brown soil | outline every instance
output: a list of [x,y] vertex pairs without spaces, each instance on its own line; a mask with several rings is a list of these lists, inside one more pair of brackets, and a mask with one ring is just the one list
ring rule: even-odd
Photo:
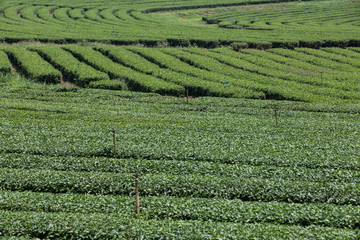
[[[189,96],[188,98],[191,99],[195,98],[195,96]],[[184,99],[188,99],[186,98],[188,97],[184,97]]]
[[69,86],[77,86],[75,84],[65,81],[67,80],[63,77],[62,76],[61,83],[62,85]]
[[12,65],[11,73],[15,75],[19,74],[18,73],[16,69],[16,66],[14,65]]

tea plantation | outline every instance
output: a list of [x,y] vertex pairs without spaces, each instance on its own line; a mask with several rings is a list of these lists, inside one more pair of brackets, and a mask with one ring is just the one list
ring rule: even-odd
[[[199,97],[190,100],[189,104],[181,98],[123,91],[96,90],[62,86],[41,85],[19,78],[2,77],[1,105],[0,186],[0,233],[4,236],[21,236],[27,238],[67,238],[85,239],[142,238],[213,239],[220,238],[237,239],[241,238],[282,239],[316,238],[323,239],[356,239],[358,235],[360,209],[359,160],[359,104],[303,103],[299,102]],[[140,205],[141,214],[138,218],[135,213],[135,173],[139,173]],[[116,149],[114,149],[111,129],[116,129]],[[274,108],[278,109],[278,128],[275,123]]]
[[87,1],[83,0],[58,0],[54,1],[46,0],[0,0],[0,39],[5,42],[10,43],[28,40],[36,40],[44,42],[69,43],[88,41],[97,41],[116,44],[130,44],[139,43],[151,46],[167,44],[174,45],[184,45],[193,44],[204,47],[223,45],[228,45],[235,42],[244,42],[252,45],[261,44],[288,45],[299,44],[303,47],[324,44],[328,46],[338,46],[348,43],[359,46],[360,42],[359,29],[359,19],[360,3],[356,0],[307,0],[303,1],[283,0],[213,0],[209,1],[199,0],[166,0],[116,0],[112,1],[102,0]]
[[338,48],[324,48],[320,50],[305,48],[286,49],[280,48],[273,48],[266,51],[253,49],[240,49],[236,51],[227,47],[211,49],[190,48],[148,48],[131,46],[121,47],[95,44],[94,46],[34,44],[29,43],[20,45],[6,45],[0,46],[0,69],[5,73],[15,72],[29,78],[46,83],[56,83],[67,82],[83,87],[114,89],[125,89],[137,91],[158,93],[164,95],[185,96],[186,91],[189,96],[207,96],[258,99],[287,100],[310,102],[321,102],[356,103],[360,98],[359,76],[360,62],[359,48],[351,47],[346,49]]
[[[360,239],[360,87],[359,83],[360,55],[360,2],[344,0],[293,1],[289,0],[235,0],[188,1],[100,0],[12,1],[0,0],[0,239],[293,239]],[[135,175],[137,179],[139,195],[136,194]],[[136,196],[140,199],[137,210]]]

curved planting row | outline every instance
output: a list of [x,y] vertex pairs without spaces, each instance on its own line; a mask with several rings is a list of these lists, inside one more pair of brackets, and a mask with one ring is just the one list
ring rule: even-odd
[[[237,52],[227,48],[211,49],[185,48],[181,49],[163,48],[121,47],[101,46],[92,48],[75,45],[68,45],[61,48],[54,46],[43,46],[29,47],[31,52],[20,47],[3,47],[13,64],[26,76],[43,82],[60,83],[61,73],[55,70],[53,66],[61,71],[65,79],[80,86],[113,89],[126,89],[125,82],[130,90],[149,92],[179,96],[184,96],[185,90],[192,96],[207,96],[304,101],[308,102],[327,101],[355,101],[360,98],[357,80],[359,76],[357,58],[358,53],[354,50],[325,49],[319,50],[298,48],[294,50],[284,49],[272,49],[266,52],[252,49],[241,49]],[[109,80],[109,76],[113,79],[120,79],[124,81]],[[8,64],[5,71],[9,72]]]
[[243,70],[241,63],[234,67],[234,65],[230,66],[228,64],[220,62],[215,59],[217,54],[207,54],[207,51],[203,51],[196,49],[191,49],[190,52],[176,51],[168,48],[166,52],[191,64],[210,71],[213,71],[239,78],[243,78],[248,77],[254,80],[254,81],[266,83],[272,86],[276,89],[280,86],[287,89],[281,94],[285,96],[286,91],[293,90],[293,99],[305,101],[313,101],[317,99],[321,99],[324,97],[329,97],[341,99],[359,99],[360,97],[359,92],[349,91],[343,91],[343,90],[326,87],[322,87],[306,84],[301,84],[296,81],[290,76],[278,76],[282,74],[272,74],[272,69],[265,68],[260,72],[256,70],[259,63],[252,63],[253,66],[249,73],[248,69]]
[[185,92],[184,88],[176,84],[167,82],[161,79],[137,72],[130,68],[121,65],[114,62],[99,52],[89,48],[77,46],[68,46],[63,48],[68,51],[95,68],[104,72],[108,73],[111,77],[116,78],[121,78],[125,80],[130,89],[137,91],[157,92],[157,93],[173,95],[180,96]]
[[261,92],[265,92],[265,98],[278,98],[285,99],[285,97],[278,93],[274,94],[274,93],[269,94],[269,89],[267,84],[259,83],[254,81],[250,78],[235,78],[230,76],[215,72],[210,72],[207,70],[198,68],[190,65],[170,55],[164,53],[156,49],[149,49],[143,48],[129,47],[130,50],[138,53],[147,59],[157,64],[163,68],[168,68],[176,72],[188,75],[213,82],[220,83],[225,87],[234,86],[249,89],[253,91]]
[[[305,70],[300,68],[299,66],[290,66],[283,63],[285,62],[277,62],[277,60],[265,58],[272,53],[269,53],[251,49],[246,49],[235,52],[228,48],[224,48],[214,49],[210,51],[203,51],[193,48],[186,51],[210,57],[215,59],[222,63],[232,66],[232,67],[260,74],[261,75],[268,76],[295,82],[299,84],[307,84],[312,85],[314,89],[310,91],[320,94],[326,94],[326,87],[328,90],[328,94],[332,95],[333,94],[330,88],[336,88],[345,95],[349,97],[355,93],[340,91],[343,90],[355,90],[359,91],[360,90],[359,86],[348,81],[345,83],[341,81],[337,81],[331,76],[327,75],[321,76],[321,71],[327,71],[320,68],[311,75],[307,75]],[[323,87],[323,93],[315,90],[316,86]],[[306,85],[302,85],[300,86],[309,87]]]
[[15,63],[18,68],[18,70],[22,73],[27,77],[43,82],[48,83],[60,83],[62,74],[51,65],[40,57],[37,53],[14,47],[4,47],[1,49],[7,53],[11,61]]
[[333,47],[334,48],[327,48],[321,49],[327,52],[334,53],[341,56],[346,56],[344,57],[359,59],[360,57],[356,52],[356,48],[349,48],[345,49],[341,48],[337,48]]
[[[316,1],[309,1],[299,4],[289,0],[281,1],[267,0],[255,1],[213,0],[204,4],[203,0],[190,1],[154,1],[150,2],[143,0],[135,1],[114,1],[106,4],[102,1],[94,1],[90,4],[77,1],[62,3],[45,2],[39,3],[26,3],[16,0],[11,3],[4,3],[2,7],[0,39],[9,43],[33,39],[49,42],[68,43],[87,41],[94,41],[109,42],[117,44],[134,44],[138,43],[150,46],[167,44],[173,46],[185,46],[194,45],[204,47],[214,47],[242,42],[252,47],[309,46],[307,47],[335,46],[342,47],[348,45],[359,46],[360,42],[357,33],[359,27],[357,23],[356,14],[359,8],[358,2],[336,1],[326,1],[327,4],[320,4]],[[159,11],[170,11],[165,17]],[[186,24],[194,21],[201,24]],[[215,23],[219,25],[207,27]],[[332,9],[342,9],[336,12]]]
[[96,70],[85,63],[81,62],[77,59],[70,53],[57,47],[51,47],[45,46],[47,47],[35,47],[29,48],[38,53],[45,59],[48,61],[63,73],[64,77],[68,80],[75,83],[80,86],[87,86],[91,81],[106,80],[110,80],[107,74],[103,72]]
[[[319,59],[323,60],[322,64],[326,64],[326,68],[331,68],[335,70],[346,72],[351,72],[358,71],[360,67],[360,64],[359,59],[354,59],[347,56],[342,56],[336,53],[327,52],[326,50],[324,51],[313,49],[301,48],[297,48],[296,51],[302,52],[307,54],[319,57]],[[336,62],[340,63],[341,64],[336,64]],[[332,65],[331,63],[332,60]]]
[[[267,51],[268,52],[252,49],[241,49],[238,53],[226,48],[225,48],[211,50],[222,55],[215,56],[219,59],[237,67],[252,68],[252,71],[256,66],[256,71],[265,75],[273,75],[278,77],[312,85],[345,90],[346,91],[359,91],[360,87],[354,81],[354,72],[350,73],[346,73],[342,72],[341,74],[333,69],[314,65],[303,61],[299,59],[290,58]],[[235,61],[231,58],[236,58]],[[231,60],[228,60],[230,56]]]
[[5,52],[1,51],[0,52],[0,72],[3,73],[10,73],[12,68],[12,66],[10,60],[8,58],[7,54]]
[[[269,52],[284,56],[288,58],[293,59],[299,60],[306,63],[312,64],[315,69],[319,68],[319,67],[333,71],[344,72],[356,72],[357,68],[348,64],[341,63],[333,61],[330,59],[326,59],[315,56],[311,54],[307,54],[298,50],[297,51],[284,49],[268,49]],[[320,50],[318,53],[320,54]],[[305,51],[307,50],[302,50]]]
[[179,72],[159,66],[132,52],[123,48],[107,47],[96,48],[105,54],[115,61],[120,62],[120,63],[132,68],[148,74],[165,80],[171,82],[184,86],[185,89],[188,90],[190,95],[201,96],[213,96],[253,98],[264,98],[264,94],[262,93],[239,87],[234,87],[230,88],[223,85],[220,81],[217,83],[209,81]]
[[305,34],[310,32],[315,33],[325,26],[329,34],[335,37],[341,38],[341,34],[338,34],[339,30],[338,26],[342,25],[343,28],[355,30],[358,26],[357,15],[359,7],[358,4],[333,2],[328,2],[328,4],[319,4],[311,1],[301,5],[291,3],[262,5],[257,8],[250,6],[226,9],[228,11],[215,11],[211,14],[203,16],[203,20],[210,24],[218,24],[220,28],[227,28],[257,30],[265,30],[269,31],[280,30],[284,31],[301,32]]

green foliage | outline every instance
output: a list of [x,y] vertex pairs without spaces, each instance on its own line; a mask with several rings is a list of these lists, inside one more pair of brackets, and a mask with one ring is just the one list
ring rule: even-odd
[[[217,83],[212,82],[190,75],[185,71],[183,73],[177,71],[171,67],[177,65],[181,66],[185,65],[184,69],[192,70],[192,67],[180,62],[176,59],[169,59],[169,56],[164,56],[159,52],[150,51],[148,52],[153,52],[158,55],[158,59],[162,59],[160,64],[157,64],[156,61],[147,60],[146,57],[140,56],[132,51],[148,51],[143,48],[130,48],[130,51],[123,48],[107,47],[96,48],[105,54],[115,61],[137,70],[182,86],[187,90],[190,96],[207,96],[230,97],[255,98],[265,98],[262,93],[238,87],[226,87],[220,81]],[[163,61],[170,62],[172,65],[167,69],[161,66]],[[200,70],[199,72],[204,72],[199,69],[194,70]]]
[[89,87],[90,88],[106,89],[113,90],[123,90],[127,88],[125,84],[125,83],[122,82],[118,80],[98,80],[100,81],[96,81],[90,82]]
[[239,49],[249,48],[248,47],[250,46],[246,43],[240,42],[238,43],[236,42],[234,43],[230,46],[234,49],[232,50],[239,51]]
[[166,94],[178,96],[182,95],[184,91],[184,88],[178,85],[161,80],[161,79],[144,74],[135,71],[130,68],[121,65],[114,62],[99,52],[89,48],[77,46],[68,46],[63,48],[69,51],[73,54],[80,59],[84,61],[88,64],[99,70],[107,73],[113,78],[119,78],[124,79],[129,89],[137,91],[154,92],[162,94]]
[[[149,197],[141,196],[141,219],[146,220],[156,219],[157,220],[194,220],[235,223],[262,223],[283,224],[303,226],[315,225],[322,227],[327,227],[351,229],[356,229],[359,223],[360,210],[358,206],[340,206],[329,204],[293,204],[278,202],[247,202],[239,200],[188,198],[166,197],[162,196],[158,197]],[[134,215],[134,196],[120,196],[81,194],[67,194],[37,193],[28,191],[22,192],[0,191],[1,210],[13,211],[58,212],[91,214],[90,213],[113,214],[117,214],[131,219]]]
[[140,219],[124,217],[120,214],[82,214],[30,212],[15,212],[1,211],[0,231],[5,234],[20,235],[29,234],[36,237],[45,238],[68,239],[139,239],[143,238],[150,239],[165,239],[169,238],[184,239],[215,239],[220,237],[230,239],[237,239],[241,238],[248,239],[285,239],[294,238],[311,239],[316,236],[319,239],[353,239],[357,236],[355,231],[349,230],[313,226],[305,227],[267,224],[241,224],[195,221],[176,221],[166,220],[162,221],[154,220],[147,221]]
[[61,43],[98,42],[119,44],[141,44],[147,46],[161,46],[169,44],[171,46],[195,46],[210,48],[229,45],[233,43],[245,42],[254,47],[266,48],[272,45],[279,47],[284,46],[292,48],[294,43],[303,47],[331,47],[359,46],[357,14],[360,4],[356,1],[333,1],[329,0],[319,1],[308,0],[299,2],[288,0],[267,0],[255,1],[213,0],[205,2],[201,0],[188,1],[184,0],[174,1],[163,1],[155,0],[150,2],[145,0],[131,1],[116,0],[111,2],[94,1],[90,4],[80,1],[64,1],[54,4],[50,1],[44,1],[34,4],[16,0],[9,2],[5,2],[1,8],[0,23],[2,27],[0,34],[0,40],[7,43],[12,43],[33,40],[44,42]]
[[[339,25],[354,31],[357,25],[353,12],[360,5],[344,2],[346,1],[330,2],[321,2],[309,1],[301,4],[291,3],[269,5],[267,4],[255,6],[234,7],[225,9],[223,8],[214,9],[210,14],[206,14],[206,10],[202,12],[204,16],[202,20],[209,24],[216,25],[220,28],[236,30],[239,32],[245,32],[258,31],[268,38],[261,40],[261,36],[258,36],[257,40],[245,41],[249,43],[249,47],[253,48],[264,49],[272,47],[270,46],[287,48],[302,47],[318,48],[325,47],[345,47],[352,44],[357,44],[359,43],[343,36],[343,29],[339,30]],[[319,36],[324,29],[326,29],[327,36]],[[271,40],[273,34],[278,36],[279,40]],[[344,22],[344,19],[349,20]]]
[[[360,105],[359,69],[360,49],[358,12],[360,8],[359,2],[342,0],[336,1],[241,0],[147,1],[141,0],[87,1],[0,1],[0,41],[4,43],[19,43],[13,46],[1,45],[0,53],[0,239],[358,239],[360,223],[360,141],[358,137]],[[135,215],[134,173],[139,173],[140,216]],[[30,79],[42,82],[59,83],[61,79],[82,87],[33,83]],[[137,45],[132,47],[115,47],[104,44]],[[110,130],[116,130],[116,148]],[[187,91],[191,97],[187,101],[183,97]],[[57,46],[48,43],[77,44]],[[275,108],[279,125],[275,125]],[[124,91],[128,89],[147,93]]]
[[[167,95],[184,96],[187,90],[190,96],[207,96],[304,101],[309,102],[323,102],[327,101],[340,102],[353,102],[359,99],[358,68],[358,55],[357,51],[329,48],[330,50],[318,50],[301,48],[289,49],[269,49],[267,52],[253,49],[239,49],[235,51],[228,48],[207,49],[191,48],[174,49],[170,48],[118,47],[95,44],[84,44],[88,47],[76,45],[62,47],[67,51],[55,46],[33,46],[29,49],[37,52],[45,59],[62,72],[65,80],[72,81],[80,86],[86,86],[91,82],[100,80],[119,79],[126,84],[115,81],[111,81],[118,86],[109,87],[110,81],[104,85],[102,81],[97,84],[103,88],[121,89],[125,87],[134,91],[154,92]],[[17,51],[28,52],[19,47],[5,47]],[[334,51],[345,51],[338,55]],[[48,69],[52,68],[46,61]]]
[[[2,235],[45,238],[102,239],[123,238],[175,238],[202,239],[232,238],[289,239],[318,238],[353,239],[358,237],[359,217],[359,140],[357,133],[359,104],[312,103],[204,97],[193,98],[188,105],[182,98],[160,96],[159,94],[66,87],[59,85],[51,86],[36,84],[29,84],[23,87],[8,86],[0,91],[0,139],[7,144],[0,144],[0,231]],[[134,212],[134,173],[142,174],[139,180],[141,216],[137,217]],[[278,109],[279,127],[275,126],[273,107]],[[113,148],[111,129],[116,129],[116,151]]]
[[51,87],[49,87],[50,90],[56,92],[78,92],[79,88],[80,87],[73,86],[63,85],[57,84],[59,85],[55,85]]
[[262,50],[272,48],[272,43],[270,42],[264,42],[260,43],[254,42],[256,43],[249,43],[249,47],[252,48],[260,49]]
[[81,62],[74,57],[68,52],[65,51],[60,48],[56,47],[51,47],[47,46],[45,47],[33,47],[29,49],[38,52],[42,57],[48,61],[63,73],[64,76],[67,81],[73,82],[80,86],[87,86],[90,82],[94,81],[105,80],[110,80],[107,74],[99,71]]
[[[359,184],[349,183],[323,182],[313,182],[291,181],[280,179],[249,178],[242,176],[235,178],[207,176],[199,176],[189,174],[185,176],[165,174],[147,174],[142,176],[142,180],[140,186],[143,196],[167,196],[209,198],[240,199],[246,201],[262,201],[266,202],[275,201],[293,203],[328,203],[342,205],[348,204],[360,206]],[[0,169],[0,185],[3,190],[20,191],[30,190],[36,192],[97,194],[106,195],[131,195],[133,192],[133,175],[129,174],[115,174],[94,172],[90,173],[82,172],[83,173],[66,171],[65,172],[46,170],[30,170],[8,169]]]
[[[360,165],[355,163],[351,166],[347,166],[339,162],[323,166],[313,165],[295,166],[300,163],[295,163],[291,166],[283,166],[279,169],[280,164],[275,164],[271,165],[264,162],[258,166],[246,164],[226,164],[201,161],[158,160],[128,159],[119,159],[107,157],[76,158],[81,161],[76,161],[74,157],[56,157],[32,155],[20,154],[0,154],[0,167],[16,169],[18,168],[51,170],[68,171],[100,172],[123,173],[136,172],[142,174],[160,174],[166,172],[167,174],[178,175],[198,174],[202,176],[234,177],[251,178],[257,177],[266,178],[272,178],[296,181],[307,181],[324,182],[328,181],[342,183],[360,183],[358,169],[360,169]],[[108,154],[110,156],[114,153],[113,148],[109,148],[106,153],[104,149],[104,155]],[[332,169],[332,167],[343,168],[339,170]]]
[[[301,52],[311,55],[318,57],[319,57],[319,60],[323,60],[323,64],[326,64],[326,66],[330,66],[326,63],[333,61],[331,68],[333,69],[351,72],[353,72],[357,70],[356,68],[360,68],[360,64],[358,60],[359,59],[347,58],[349,57],[340,56],[337,54],[330,53],[326,51],[321,51],[313,49],[299,48],[295,50]],[[341,64],[336,64],[336,62],[340,63]]]
[[[259,67],[259,60],[255,57],[252,58],[252,62],[249,62],[242,57],[241,54],[233,52],[228,54],[237,57],[222,56],[217,53],[194,48],[183,51],[178,51],[170,49],[163,50],[167,53],[176,57],[192,65],[205,70],[218,72],[225,75],[228,75],[233,78],[240,78],[244,79],[249,78],[254,81],[248,81],[249,87],[255,88],[259,88],[267,94],[267,98],[271,99],[275,98],[299,100],[304,101],[311,101],[331,99],[321,96],[321,95],[330,96],[338,98],[351,99],[357,99],[359,96],[358,92],[348,92],[336,90],[329,88],[319,87],[302,84],[298,84],[292,80],[299,79],[300,82],[311,83],[315,82],[315,79],[303,80],[303,77],[296,74],[281,72],[277,70],[273,71],[266,67]],[[230,83],[238,84],[231,79],[227,81]],[[287,89],[284,91],[284,86]]]
[[0,51],[0,73],[10,73],[11,71],[11,63],[8,58],[8,57],[5,52]]
[[[251,72],[256,72],[261,75],[272,77],[272,81],[275,78],[286,80],[285,82],[281,83],[275,80],[279,85],[283,86],[287,85],[289,89],[297,89],[298,94],[292,94],[300,98],[304,98],[304,92],[314,94],[313,99],[320,95],[333,97],[343,99],[357,99],[359,95],[358,92],[360,90],[359,85],[355,83],[356,73],[347,73],[348,77],[347,82],[334,80],[334,77],[338,77],[339,73],[331,73],[334,69],[330,70],[330,68],[326,69],[326,76],[320,72],[320,68],[313,68],[319,72],[312,73],[308,73],[298,65],[294,66],[289,66],[283,63],[290,63],[289,59],[284,58],[284,62],[278,62],[283,59],[279,56],[273,56],[269,53],[250,49],[244,49],[239,51],[242,53],[236,53],[227,49],[218,49],[213,51],[224,54],[222,55],[204,51],[202,52],[192,48],[192,52],[212,57],[223,63],[227,64],[231,66]],[[293,52],[295,51],[281,49],[285,52]],[[268,59],[269,56],[272,59]],[[345,69],[346,65],[343,66]]]
[[21,237],[19,236],[13,237],[15,236],[0,236],[0,239],[3,240],[34,240],[38,238],[33,238],[29,236],[28,237],[22,236]]
[[187,47],[191,45],[189,44],[191,44],[189,40],[183,39],[175,39],[169,38],[171,39],[167,39],[167,41],[169,45],[169,46],[176,47]]
[[3,50],[8,54],[10,59],[25,76],[45,83],[60,83],[62,77],[60,72],[54,68],[47,62],[44,60],[36,53],[19,48],[13,47],[4,47]]

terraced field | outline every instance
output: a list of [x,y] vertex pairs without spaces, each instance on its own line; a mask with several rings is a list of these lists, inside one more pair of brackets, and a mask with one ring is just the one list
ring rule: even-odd
[[312,45],[314,41],[326,45],[339,46],[345,42],[355,46],[360,46],[359,25],[360,2],[356,1],[338,0],[334,1],[325,0],[296,2],[289,0],[235,1],[231,0],[193,1],[170,1],[118,0],[109,2],[104,0],[88,1],[79,0],[73,1],[59,0],[55,1],[41,0],[31,0],[24,2],[19,0],[9,1],[1,0],[0,5],[1,9],[0,20],[0,39],[9,43],[27,40],[38,40],[46,42],[69,43],[87,41],[96,41],[109,42],[117,44],[129,44],[139,43],[151,46],[168,44],[173,45],[194,44],[204,47],[222,45],[228,45],[234,42],[263,43],[269,44],[273,43],[277,46],[282,43],[295,42],[300,42],[300,47]]
[[[335,239],[360,239],[360,140],[359,136],[360,92],[360,56],[359,1],[337,0],[297,1],[285,0],[195,1],[93,0],[0,1],[0,239]],[[135,175],[139,176],[140,215],[136,213]]]
[[67,81],[82,87],[100,87],[114,89],[128,89],[136,91],[152,92],[168,95],[185,96],[186,90],[190,96],[213,96],[260,99],[290,100],[312,102],[327,101],[340,102],[356,102],[360,98],[358,81],[360,64],[359,63],[360,55],[357,48],[342,49],[338,48],[326,48],[319,50],[303,48],[290,49],[270,49],[266,51],[251,49],[241,49],[237,52],[229,48],[219,48],[210,50],[195,48],[185,48],[179,49],[165,48],[118,47],[104,45],[93,47],[84,47],[76,45],[52,46],[45,45],[22,47],[6,46],[0,47],[2,71],[10,73],[13,66],[17,72],[41,82],[56,83]]
[[[314,239],[357,239],[358,235],[360,209],[359,182],[359,105],[338,105],[281,101],[248,100],[217,98],[194,98],[187,105],[184,99],[151,94],[85,89],[71,87],[30,84],[14,79],[12,83],[2,81],[0,113],[0,232],[0,236],[21,236],[25,239],[38,238],[63,238],[90,239],[137,238],[215,239],[219,238],[234,239]],[[142,174],[139,180],[141,217],[135,215],[134,173]],[[276,128],[273,108],[279,108],[279,127]],[[116,129],[116,151],[113,148],[111,129]]]

